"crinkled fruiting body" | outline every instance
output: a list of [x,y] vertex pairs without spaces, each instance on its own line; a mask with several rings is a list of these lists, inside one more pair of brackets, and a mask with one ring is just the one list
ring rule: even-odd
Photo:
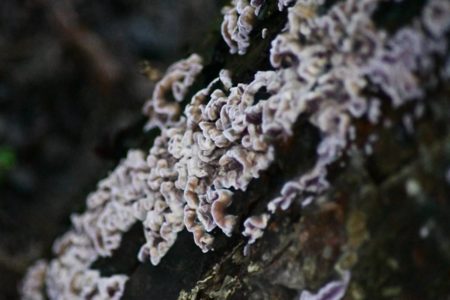
[[[413,101],[420,102],[428,85],[433,84],[436,57],[443,57],[448,51],[446,36],[450,26],[450,7],[445,0],[428,0],[421,16],[392,35],[377,29],[371,17],[381,0],[339,1],[323,13],[317,14],[324,0],[279,0],[280,9],[287,9],[288,21],[284,29],[272,41],[269,57],[273,70],[256,71],[250,83],[233,83],[230,70],[223,70],[205,87],[196,92],[190,100],[184,99],[202,68],[202,59],[196,54],[171,66],[164,77],[156,86],[152,98],[144,105],[144,111],[149,118],[148,128],[159,127],[160,133],[148,153],[131,149],[127,156],[107,178],[99,182],[97,190],[88,196],[86,212],[72,216],[73,228],[54,243],[54,257],[47,265],[38,264],[30,270],[22,286],[22,296],[27,299],[42,289],[44,276],[47,295],[52,299],[118,299],[122,294],[127,278],[124,274],[104,277],[89,267],[99,257],[111,256],[121,243],[122,236],[136,222],[142,223],[145,241],[137,255],[140,261],[150,260],[153,265],[158,264],[175,242],[178,233],[185,228],[192,233],[195,242],[205,253],[214,247],[214,238],[210,232],[218,227],[226,236],[231,236],[242,223],[250,244],[262,236],[271,216],[279,209],[286,210],[294,203],[307,205],[330,186],[327,180],[328,166],[340,158],[357,136],[353,120],[364,118],[374,124],[384,122],[381,103],[396,108]],[[243,220],[244,216],[227,213],[236,191],[246,191],[248,185],[276,160],[275,144],[279,138],[293,138],[293,127],[301,114],[321,133],[316,162],[311,169],[285,182],[278,195],[266,204],[267,211]],[[249,36],[256,21],[255,17],[264,1],[234,0],[231,7],[225,7],[222,34],[232,53],[244,54],[249,45]],[[374,87],[388,97],[382,98],[366,93],[367,87]],[[182,99],[187,102],[183,113],[179,103]],[[334,288],[335,284],[324,286],[325,291]],[[448,65],[441,74],[450,74]],[[263,100],[256,95],[264,90]]]
[[45,298],[44,294],[46,274],[48,267],[48,263],[44,260],[38,260],[30,267],[24,277],[20,287],[22,299],[27,300],[44,300]]
[[252,0],[250,4],[247,0],[233,0],[230,7],[224,7],[223,11],[224,17],[221,27],[222,36],[229,47],[231,54],[237,53],[241,55],[246,53],[247,48],[250,46],[250,34],[253,28],[253,25],[255,21],[255,15],[258,14],[262,4],[261,1]]
[[149,121],[146,126],[147,130],[156,127],[162,128],[164,125],[175,121],[181,112],[179,104],[185,97],[188,89],[194,82],[197,75],[203,70],[202,59],[198,54],[193,54],[188,58],[180,61],[170,66],[161,80],[156,84],[151,101],[147,102],[143,109],[144,114],[149,117]]
[[[331,7],[328,13],[319,16],[314,13],[321,1],[297,1],[293,6],[288,8],[288,20],[287,31],[277,36],[272,42],[270,57],[272,65],[281,69],[276,72],[278,78],[291,76],[276,94],[282,98],[272,109],[289,108],[282,119],[285,124],[276,126],[271,124],[276,131],[283,127],[287,133],[300,112],[308,114],[310,122],[320,130],[322,137],[317,149],[317,161],[312,170],[286,183],[280,191],[280,195],[268,203],[267,208],[272,214],[278,209],[287,209],[295,201],[310,203],[312,198],[326,189],[329,185],[326,179],[328,166],[341,157],[356,133],[352,128],[352,120],[365,117],[372,123],[379,123],[382,117],[380,108],[382,99],[366,95],[365,90],[368,85],[375,86],[390,98],[391,106],[395,108],[412,101],[420,101],[424,95],[426,86],[434,76],[436,66],[432,56],[442,56],[449,51],[445,35],[449,28],[450,13],[447,1],[429,1],[423,11],[423,15],[411,25],[398,30],[393,36],[389,36],[383,31],[377,29],[371,18],[380,1],[364,0],[362,1],[343,1]],[[244,226],[244,235],[251,236],[250,243],[263,234],[251,235],[252,223],[245,221]],[[366,153],[371,154],[371,145],[366,143]],[[432,12],[440,15],[434,20],[430,19]],[[412,123],[407,114],[404,119],[407,124]],[[302,42],[297,38],[300,33],[303,37]],[[431,76],[424,80],[425,73]],[[277,116],[272,112],[265,114]]]
[[250,244],[254,243],[257,239],[261,237],[263,234],[264,229],[267,227],[270,216],[269,214],[261,214],[263,215],[253,216],[245,220],[244,224],[245,228],[243,235],[249,237],[249,239],[248,243]]
[[349,271],[345,271],[340,280],[332,281],[328,283],[324,286],[319,289],[316,293],[314,293],[307,291],[302,291],[299,300],[339,300],[343,298],[347,290],[351,275]]

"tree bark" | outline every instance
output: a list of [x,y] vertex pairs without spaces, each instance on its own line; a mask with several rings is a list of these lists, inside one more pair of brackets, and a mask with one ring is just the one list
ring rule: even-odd
[[[364,139],[375,134],[379,139],[374,143],[373,154],[368,156],[360,150],[355,150],[331,166],[331,188],[311,205],[304,207],[293,205],[286,211],[277,213],[270,223],[263,237],[251,246],[248,256],[243,255],[245,243],[240,237],[227,238],[217,235],[217,245],[212,253],[204,254],[195,246],[189,233],[182,232],[173,248],[157,268],[148,263],[140,264],[133,258],[143,238],[138,227],[124,237],[123,245],[112,259],[97,262],[96,266],[106,274],[124,272],[130,275],[124,299],[292,299],[298,296],[300,290],[315,291],[337,277],[337,270],[350,269],[352,274],[345,299],[443,299],[450,296],[449,278],[450,274],[450,178],[450,90],[447,82],[442,82],[425,96],[425,116],[414,124],[415,131],[410,132],[402,121],[402,116],[413,111],[413,106],[383,112],[389,115],[392,127],[374,126],[362,121],[357,123],[356,130],[363,133]],[[278,192],[282,183],[312,166],[316,157],[315,150],[320,137],[316,129],[301,119],[297,122],[294,135],[277,146],[277,159],[273,166],[252,183],[247,191],[239,194],[235,209],[239,210],[241,219],[259,212],[269,199]],[[268,52],[271,38],[285,25],[286,13],[279,13],[273,5],[266,7],[255,28],[250,51],[244,56],[229,55],[225,46],[217,36],[208,41],[203,51],[208,60],[203,77],[192,88],[193,92],[223,67],[231,70],[237,82],[249,81],[256,70],[268,69]],[[394,32],[409,22],[420,13],[424,1],[406,2],[381,5],[374,18],[378,26]],[[269,37],[264,40],[256,37],[264,26],[269,29]]]

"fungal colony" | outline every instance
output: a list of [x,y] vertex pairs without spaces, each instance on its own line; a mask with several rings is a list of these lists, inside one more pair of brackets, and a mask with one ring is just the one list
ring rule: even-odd
[[[155,88],[152,97],[142,109],[149,119],[147,128],[159,128],[160,133],[147,153],[131,149],[126,158],[98,186],[87,198],[86,211],[72,216],[72,228],[55,242],[53,248],[54,258],[47,262],[41,260],[29,269],[22,286],[22,298],[27,299],[44,299],[44,291],[50,299],[120,299],[128,276],[120,274],[104,277],[90,267],[98,258],[111,256],[121,243],[122,235],[137,222],[141,222],[146,240],[137,254],[140,261],[149,261],[156,266],[173,245],[179,232],[184,229],[192,233],[195,242],[204,253],[214,248],[213,229],[218,228],[227,236],[236,234],[241,225],[250,245],[264,234],[264,230],[277,210],[287,210],[293,203],[306,205],[329,187],[327,167],[343,155],[355,137],[354,121],[363,118],[374,124],[383,122],[381,103],[396,108],[412,102],[420,104],[439,67],[436,60],[448,54],[446,35],[450,27],[450,2],[443,0],[428,0],[420,16],[392,34],[378,28],[371,18],[382,0],[353,0],[339,1],[325,10],[323,0],[279,0],[277,8],[288,13],[285,28],[272,40],[268,58],[273,69],[255,72],[253,81],[246,83],[233,82],[231,70],[223,70],[205,87],[196,92],[182,111],[181,104],[203,67],[202,57],[195,54],[171,66]],[[266,212],[248,217],[226,213],[237,191],[245,191],[252,180],[257,180],[261,172],[269,168],[276,158],[275,143],[279,138],[292,138],[294,124],[301,115],[307,117],[308,121],[320,131],[321,140],[317,148],[317,160],[309,171],[287,181],[277,197],[268,202]],[[249,49],[258,15],[266,4],[264,0],[233,0],[230,6],[223,9],[222,35],[232,54],[243,55]],[[341,288],[336,295],[343,295],[342,289],[348,282],[349,273],[344,281],[329,283],[324,289]],[[368,87],[374,87],[387,97],[370,96]],[[320,299],[305,291],[300,299]],[[266,99],[256,99],[255,95],[262,90],[266,91]]]

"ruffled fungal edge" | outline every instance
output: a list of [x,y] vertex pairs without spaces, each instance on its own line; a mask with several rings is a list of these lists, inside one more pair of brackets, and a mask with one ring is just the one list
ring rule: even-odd
[[[447,50],[447,42],[441,38],[450,26],[448,19],[435,16],[450,16],[449,4],[439,0],[430,0],[425,7],[421,21],[401,30],[389,39],[384,33],[375,29],[369,17],[379,1],[362,0],[357,2],[348,0],[334,6],[323,17],[314,14],[321,1],[300,1],[289,3],[286,31],[278,35],[272,42],[270,61],[276,70],[257,72],[253,81],[247,84],[232,84],[230,71],[222,70],[217,78],[193,96],[182,116],[177,102],[184,99],[187,90],[201,70],[201,58],[195,55],[172,66],[161,81],[144,110],[150,118],[149,127],[157,126],[162,130],[148,154],[132,149],[128,155],[110,175],[99,183],[98,190],[88,196],[86,213],[72,216],[73,229],[55,242],[54,248],[55,258],[44,268],[42,263],[31,268],[22,285],[22,297],[41,289],[43,275],[48,295],[51,299],[85,297],[94,295],[100,299],[120,298],[127,278],[124,274],[106,278],[89,267],[98,257],[111,256],[113,251],[119,247],[122,236],[135,222],[142,221],[146,241],[139,253],[139,260],[149,260],[156,265],[175,242],[177,233],[185,227],[192,233],[196,244],[205,252],[212,249],[213,237],[209,232],[218,226],[226,235],[232,235],[239,217],[227,214],[226,209],[231,203],[234,189],[245,191],[251,180],[259,177],[259,173],[268,168],[275,157],[272,141],[277,137],[291,135],[293,125],[300,114],[308,114],[311,123],[321,130],[322,140],[317,150],[318,158],[315,166],[308,172],[285,184],[279,197],[268,203],[268,212],[244,220],[244,235],[250,238],[251,244],[261,237],[271,215],[278,209],[287,209],[293,201],[311,202],[311,198],[327,189],[327,166],[341,156],[352,133],[352,120],[365,117],[375,124],[380,121],[380,99],[361,97],[368,78],[390,96],[394,108],[407,102],[419,100],[424,93],[416,73],[425,73],[434,67],[431,55],[443,55]],[[263,87],[270,98],[256,101],[254,96]],[[298,32],[305,36],[305,42],[300,45],[296,39]],[[362,45],[359,52],[352,50],[355,44]],[[165,97],[167,93],[172,93],[173,99]]]

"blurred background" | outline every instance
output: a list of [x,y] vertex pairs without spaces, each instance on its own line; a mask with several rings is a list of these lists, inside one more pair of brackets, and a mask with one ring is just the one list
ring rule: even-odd
[[144,120],[140,113],[143,102],[150,96],[156,76],[150,81],[145,71],[151,66],[154,75],[163,72],[168,65],[191,52],[193,46],[201,42],[220,23],[220,9],[224,1],[214,0],[95,0],[1,0],[0,6],[0,299],[17,299],[17,285],[28,265],[37,258],[50,256],[51,244],[56,237],[66,231],[70,224],[69,218],[71,211],[82,211],[86,195],[95,188],[96,182],[108,174],[130,147],[145,147],[147,141],[141,130]]

